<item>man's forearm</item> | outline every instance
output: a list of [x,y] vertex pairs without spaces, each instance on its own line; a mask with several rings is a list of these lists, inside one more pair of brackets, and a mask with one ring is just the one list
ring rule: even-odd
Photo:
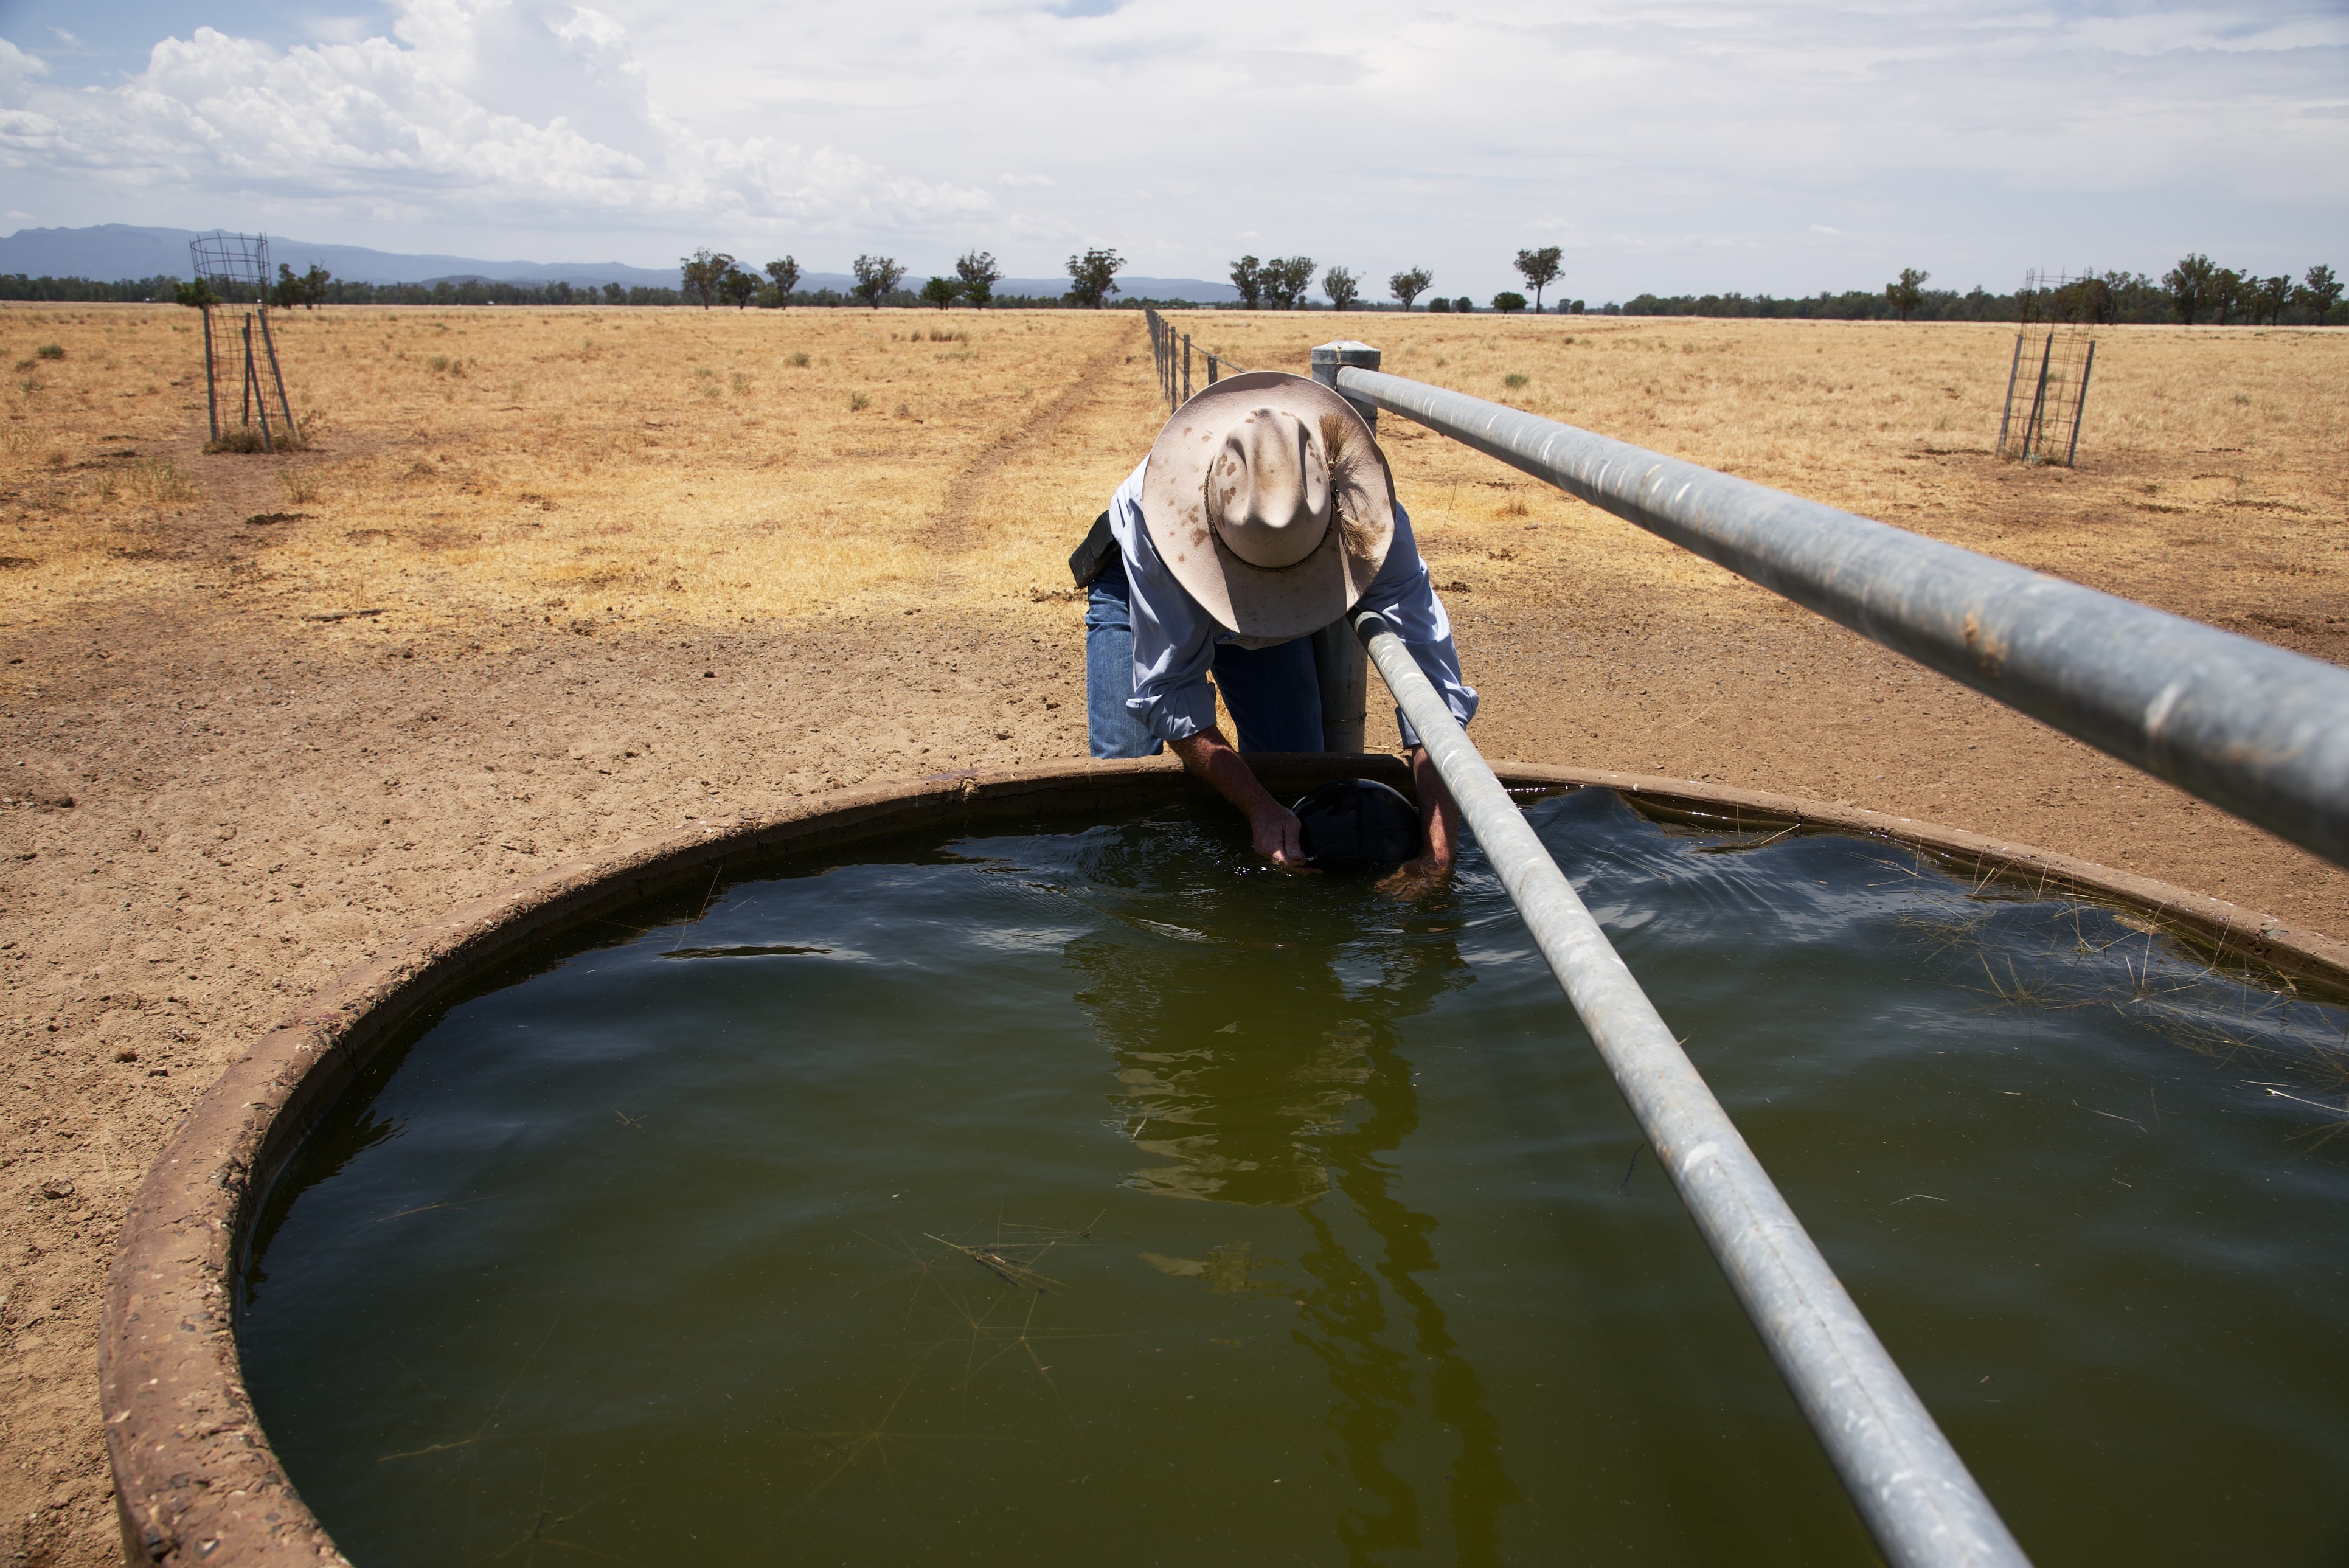
[[1447,870],[1455,859],[1459,832],[1458,807],[1427,749],[1423,746],[1412,748],[1410,757],[1414,789],[1420,806],[1423,831],[1423,848],[1421,860]]
[[1280,866],[1302,865],[1301,830],[1294,814],[1274,799],[1216,727],[1211,727],[1169,745],[1188,771],[1211,786],[1247,819],[1256,851]]
[[1234,748],[1223,738],[1218,727],[1211,727],[1190,737],[1169,743],[1188,771],[1214,788],[1251,820],[1266,807],[1277,804]]

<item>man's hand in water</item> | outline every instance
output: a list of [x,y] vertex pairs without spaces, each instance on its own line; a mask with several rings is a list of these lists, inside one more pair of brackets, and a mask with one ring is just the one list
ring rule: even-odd
[[1447,885],[1452,866],[1449,861],[1439,861],[1432,857],[1423,855],[1401,865],[1376,884],[1380,892],[1402,900],[1415,899],[1439,891]]
[[1250,826],[1254,850],[1278,868],[1288,871],[1308,871],[1301,847],[1301,828],[1296,816],[1270,795],[1244,760],[1214,727],[1170,745],[1188,771],[1209,784],[1246,817]]
[[1415,898],[1439,890],[1446,884],[1454,861],[1458,830],[1457,805],[1424,748],[1413,748],[1410,754],[1414,789],[1421,806],[1423,853],[1381,881],[1379,890],[1399,898]]
[[1309,870],[1301,846],[1301,825],[1295,814],[1267,796],[1263,810],[1250,814],[1254,851],[1278,867],[1288,870]]

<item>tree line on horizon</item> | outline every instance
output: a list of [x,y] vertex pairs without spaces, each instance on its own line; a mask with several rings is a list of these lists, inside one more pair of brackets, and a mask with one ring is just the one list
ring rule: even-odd
[[[764,263],[762,279],[744,271],[733,256],[704,247],[680,261],[679,303],[708,308],[723,304],[737,307],[783,308],[794,304],[821,306],[852,301],[873,309],[884,304],[985,307],[996,303],[994,290],[1004,275],[992,253],[973,248],[956,261],[953,277],[932,275],[918,292],[901,287],[907,270],[892,257],[860,253],[850,265],[854,283],[844,295],[828,289],[803,295],[797,288],[802,271],[790,255]],[[1058,300],[1015,296],[1022,305],[1061,304],[1099,309],[1118,288],[1114,276],[1126,263],[1113,250],[1095,248],[1070,256],[1066,264],[1072,284]]]
[[[1102,308],[1122,292],[1115,279],[1126,262],[1113,250],[1095,246],[1068,257],[1069,290],[1057,296],[1003,296],[994,292],[1003,274],[991,253],[973,249],[957,260],[952,275],[933,275],[917,290],[904,286],[908,270],[889,256],[861,254],[852,263],[850,289],[802,291],[800,264],[789,254],[749,272],[731,255],[705,247],[680,260],[680,287],[502,283],[480,278],[380,285],[338,279],[316,263],[300,275],[283,263],[270,287],[189,282],[167,274],[107,283],[82,278],[0,274],[0,301],[249,304],[265,294],[268,303],[286,308],[339,304],[672,306],[756,308],[865,306]],[[1559,297],[1549,312],[1630,316],[1932,321],[2059,321],[2090,325],[2169,322],[2190,325],[2349,325],[2343,284],[2330,265],[2312,265],[2299,280],[2222,267],[2196,252],[2156,280],[2142,273],[2095,272],[2053,287],[2004,294],[1928,288],[1930,273],[1909,267],[1879,292],[1857,290],[1785,297],[1738,293],[1637,296],[1591,308],[1581,299]],[[1361,301],[1361,279],[1345,265],[1330,265],[1318,279],[1328,309],[1544,312],[1543,293],[1562,275],[1562,249],[1552,246],[1517,251],[1514,263],[1534,297],[1505,289],[1481,308],[1468,296],[1433,295],[1433,275],[1423,266],[1399,271],[1388,280],[1393,307]],[[1311,310],[1317,263],[1304,254],[1264,260],[1246,254],[1230,263],[1229,276],[1243,309]],[[1200,302],[1125,297],[1119,304],[1167,310],[1218,308]]]
[[[1314,259],[1302,255],[1261,261],[1253,255],[1244,255],[1230,264],[1229,279],[1240,296],[1241,308],[1287,310],[1315,308],[1307,297],[1313,285]],[[1542,291],[1560,274],[1562,250],[1555,246],[1518,251],[1514,265],[1536,293],[1530,307],[1539,315]],[[1361,277],[1343,265],[1331,265],[1322,273],[1319,287],[1334,310],[1358,309],[1361,294]],[[1393,273],[1388,281],[1390,296],[1407,313],[1433,288],[1433,273],[1421,265]],[[1426,308],[1433,313],[1470,313],[1478,308],[1471,296],[1431,295]],[[1529,302],[1517,292],[1506,290],[1495,294],[1487,308],[1506,315],[1526,310]],[[1560,299],[1557,308],[1561,313],[1581,314],[1586,308],[1583,301]]]
[[2199,253],[2188,255],[2157,282],[2147,274],[2115,271],[2089,273],[2007,295],[1992,295],[1978,286],[1965,294],[1923,287],[1930,273],[1908,267],[1876,297],[1856,291],[1839,295],[1823,294],[1815,300],[1709,295],[1661,300],[1645,294],[1626,304],[1626,314],[1739,316],[1892,316],[1900,320],[2037,320],[2085,325],[2173,322],[2181,325],[2349,325],[2349,313],[2342,309],[2344,286],[2329,264],[2313,265],[2296,282],[2286,274],[2265,277],[2218,266]]

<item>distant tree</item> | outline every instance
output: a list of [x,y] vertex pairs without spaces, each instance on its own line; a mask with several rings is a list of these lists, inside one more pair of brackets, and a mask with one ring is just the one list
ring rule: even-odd
[[962,292],[962,284],[957,281],[934,275],[926,284],[920,294],[923,302],[943,309],[951,304]]
[[2239,315],[2248,314],[2250,283],[2244,274],[2231,268],[2220,268],[2212,275],[2209,289],[2209,301],[2220,325],[2231,325]]
[[735,259],[730,254],[713,252],[705,246],[680,262],[681,294],[687,303],[698,304],[706,309],[720,301],[725,275],[735,267]]
[[603,287],[602,292],[606,304],[616,306],[625,304],[627,298],[627,290],[618,282],[608,282]]
[[1534,250],[1519,250],[1514,264],[1535,292],[1533,309],[1539,313],[1542,290],[1559,276],[1562,252],[1560,247],[1550,246]]
[[2116,320],[2116,309],[2110,277],[2085,276],[2054,291],[2054,306],[2064,321],[2094,325]]
[[721,297],[739,309],[747,308],[758,293],[759,284],[755,276],[730,265],[720,277],[719,287]]
[[1252,255],[1245,255],[1231,265],[1229,273],[1232,284],[1240,295],[1244,308],[1254,310],[1260,307],[1265,291],[1265,283],[1261,263]]
[[2309,268],[2302,283],[2293,292],[2294,301],[2311,312],[2315,324],[2323,325],[2333,305],[2342,297],[2344,287],[2330,265],[2319,264]]
[[268,303],[285,308],[303,307],[312,309],[327,298],[333,282],[332,273],[314,263],[305,274],[295,275],[288,264],[280,263],[277,280],[268,290]]
[[1435,296],[1431,299],[1428,310],[1432,313],[1451,313],[1454,304],[1448,296]]
[[774,305],[778,308],[788,307],[801,276],[801,270],[793,256],[787,256],[768,263],[763,269],[771,281]]
[[1302,304],[1312,283],[1315,263],[1309,255],[1290,258],[1275,258],[1264,263],[1262,269],[1263,290],[1274,309],[1295,310]]
[[223,303],[221,296],[212,289],[207,280],[200,277],[191,282],[176,282],[174,287],[174,297],[179,304],[191,308],[202,309]]
[[2210,303],[2210,294],[2217,270],[2207,255],[2191,253],[2162,277],[2161,287],[2179,322],[2190,325]]
[[1390,279],[1390,293],[1409,313],[1416,297],[1426,291],[1432,285],[1432,274],[1424,267],[1415,267],[1392,275]]
[[955,264],[962,296],[971,306],[983,308],[991,302],[993,286],[1001,280],[1002,274],[991,253],[974,250],[964,254]]
[[876,308],[885,297],[894,291],[906,271],[891,258],[860,254],[851,265],[855,280],[851,294],[871,308]]
[[1562,314],[1582,315],[1586,313],[1586,302],[1581,299],[1575,299],[1569,302],[1562,302]]
[[1322,291],[1338,311],[1349,310],[1359,296],[1360,289],[1357,276],[1342,266],[1332,265],[1323,275]]
[[1470,296],[1463,295],[1457,297],[1453,303],[1453,307],[1455,312],[1461,314],[1472,314],[1475,308],[1473,300]]
[[1912,268],[1903,268],[1897,281],[1887,284],[1884,291],[1886,299],[1893,307],[1900,320],[1905,323],[1922,302],[1923,293],[1922,284],[1930,277],[1929,273]]
[[1064,265],[1073,282],[1067,297],[1081,306],[1100,309],[1108,294],[1119,292],[1113,275],[1127,263],[1112,249],[1090,248],[1081,253],[1070,256]]
[[1495,311],[1506,314],[1511,314],[1527,309],[1527,301],[1523,294],[1511,291],[1502,291],[1494,296],[1492,307]]
[[2271,325],[2279,325],[2282,312],[2291,301],[2292,294],[2292,283],[2288,275],[2278,275],[2263,279],[2251,279],[2253,293],[2260,314]]

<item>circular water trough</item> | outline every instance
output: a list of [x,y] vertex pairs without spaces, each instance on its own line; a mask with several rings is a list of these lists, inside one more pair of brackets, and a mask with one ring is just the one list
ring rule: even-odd
[[[345,1561],[285,1475],[245,1393],[236,1341],[234,1282],[244,1266],[253,1222],[272,1181],[319,1117],[379,1048],[481,975],[551,936],[655,894],[849,841],[980,818],[1122,811],[1196,789],[1171,760],[1133,763],[1078,762],[868,787],[703,822],[554,869],[526,884],[473,903],[342,978],[231,1068],[180,1127],[133,1202],[109,1281],[100,1342],[100,1384],[128,1562],[267,1564]],[[1495,769],[1512,788],[1611,788],[1646,814],[1733,829],[1827,830],[1899,842],[1934,856],[1961,874],[2124,904],[2199,949],[2259,964],[2322,993],[2349,994],[2349,947],[2176,887],[2032,849],[1882,814],[1682,780],[1506,763]],[[1300,790],[1336,777],[1370,776],[1405,785],[1404,769],[1392,758],[1304,755],[1252,759],[1276,790]]]

